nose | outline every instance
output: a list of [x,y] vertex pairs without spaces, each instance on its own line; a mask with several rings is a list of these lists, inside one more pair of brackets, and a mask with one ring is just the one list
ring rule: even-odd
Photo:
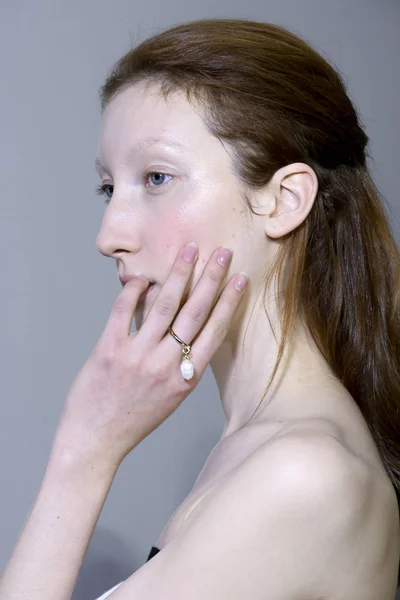
[[130,252],[136,253],[137,249],[136,236],[134,224],[134,219],[131,214],[121,210],[117,210],[109,204],[104,215],[101,226],[96,238],[96,249],[103,255],[108,257],[117,258],[121,253]]

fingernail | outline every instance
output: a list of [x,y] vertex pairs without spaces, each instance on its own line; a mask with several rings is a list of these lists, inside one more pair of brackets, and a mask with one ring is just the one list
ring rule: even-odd
[[226,266],[228,265],[233,253],[232,249],[227,247],[221,247],[217,253],[217,262],[222,266]]
[[243,291],[247,284],[248,280],[248,274],[244,272],[240,272],[235,282],[234,286],[237,291]]
[[197,254],[198,248],[197,244],[195,242],[191,242],[186,245],[184,249],[183,256],[184,260],[188,262],[193,262]]

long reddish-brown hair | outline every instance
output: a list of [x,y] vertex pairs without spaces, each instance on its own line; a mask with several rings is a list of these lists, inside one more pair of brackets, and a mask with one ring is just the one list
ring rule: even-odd
[[[368,426],[399,500],[400,482],[400,321],[399,313],[400,253],[389,224],[387,203],[372,180],[366,161],[368,138],[360,123],[360,119],[349,97],[342,77],[333,66],[305,41],[284,28],[273,24],[235,19],[205,19],[178,25],[147,39],[132,49],[116,63],[100,90],[101,110],[120,92],[138,81],[158,84],[165,99],[171,91],[184,91],[189,101],[193,98],[203,108],[205,124],[214,136],[233,145],[233,171],[244,189],[262,189],[280,167],[301,161],[313,168],[318,178],[318,192],[312,209],[302,224],[284,237],[265,283],[267,288],[273,276],[285,274],[286,285],[282,293],[281,316],[282,335],[276,364],[265,394],[272,383],[295,323],[305,322],[323,356],[359,407]],[[255,212],[244,195],[249,209]]]

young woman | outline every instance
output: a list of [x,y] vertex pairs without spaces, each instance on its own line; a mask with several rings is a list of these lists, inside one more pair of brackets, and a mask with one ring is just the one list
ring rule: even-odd
[[[115,260],[123,287],[96,347],[69,390],[41,488],[0,584],[0,600],[58,600],[70,598],[89,542],[115,473],[124,458],[186,399],[210,363],[216,379],[226,420],[222,436],[212,451],[188,496],[169,520],[142,567],[100,597],[115,600],[351,600],[393,600],[398,580],[399,552],[400,392],[399,252],[391,232],[382,199],[371,178],[366,161],[368,140],[339,74],[313,48],[287,30],[271,24],[233,19],[212,19],[182,24],[144,41],[117,63],[101,90],[103,120],[96,162],[107,207],[97,241],[98,251]],[[137,331],[129,333],[133,315]]]

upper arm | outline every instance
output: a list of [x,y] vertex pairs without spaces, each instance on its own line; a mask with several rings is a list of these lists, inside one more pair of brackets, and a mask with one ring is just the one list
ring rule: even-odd
[[338,443],[324,437],[285,436],[257,450],[241,465],[219,483],[190,516],[184,529],[154,557],[135,572],[110,596],[111,600],[224,600],[285,600],[303,593],[305,598],[316,591],[321,579],[322,572],[342,548],[351,533],[362,490],[362,477],[354,476],[346,460],[351,455],[336,448]]

